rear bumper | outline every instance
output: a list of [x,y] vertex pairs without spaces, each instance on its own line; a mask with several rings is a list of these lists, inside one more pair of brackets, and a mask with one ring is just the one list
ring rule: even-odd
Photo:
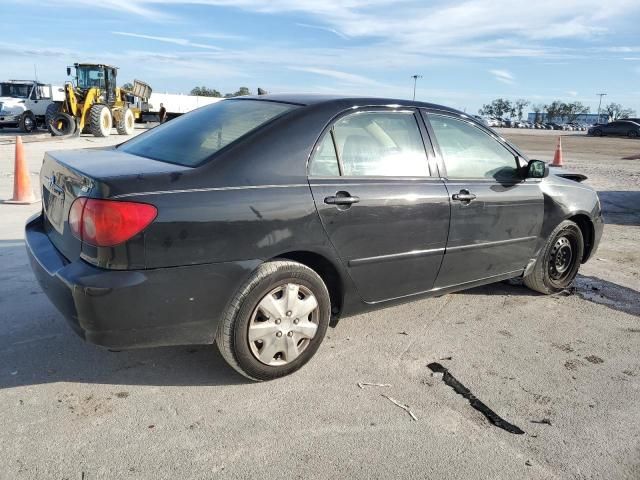
[[143,270],[107,270],[92,266],[80,259],[70,262],[54,247],[43,229],[42,215],[28,220],[25,230],[26,245],[31,266],[42,289],[77,334],[89,342],[112,348],[130,348],[171,345],[205,344],[214,342],[218,321],[226,306],[241,284],[261,261],[246,261]]

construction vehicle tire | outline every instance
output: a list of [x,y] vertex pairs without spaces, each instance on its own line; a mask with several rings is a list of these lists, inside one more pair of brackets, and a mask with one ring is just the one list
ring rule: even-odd
[[89,111],[89,128],[91,133],[96,137],[106,137],[110,135],[113,121],[111,111],[106,105],[100,104],[94,104]]
[[51,119],[48,127],[53,136],[64,136],[73,134],[76,130],[76,122],[75,118],[68,114],[61,112],[57,112]]
[[133,135],[135,128],[135,118],[132,110],[126,107],[121,111],[116,123],[116,127],[118,134],[123,135]]
[[53,134],[53,132],[51,128],[51,124],[53,119],[58,113],[60,109],[60,105],[57,103],[53,103],[48,105],[46,109],[45,116],[45,125],[47,130]]

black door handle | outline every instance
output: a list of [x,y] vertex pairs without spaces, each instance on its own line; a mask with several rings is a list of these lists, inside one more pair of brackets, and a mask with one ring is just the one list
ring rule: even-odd
[[468,203],[473,200],[476,199],[476,195],[469,192],[468,190],[462,189],[459,193],[455,194],[452,195],[452,199],[455,200]]
[[324,199],[324,203],[331,205],[349,205],[360,202],[360,198],[356,196],[329,196]]

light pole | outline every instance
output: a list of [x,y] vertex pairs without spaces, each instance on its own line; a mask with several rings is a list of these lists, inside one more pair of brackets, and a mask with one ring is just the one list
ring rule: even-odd
[[422,75],[415,74],[410,77],[414,79],[413,92],[413,100],[415,101],[416,88],[417,80],[418,78],[422,78]]
[[602,101],[602,97],[608,95],[605,93],[599,93],[595,95],[598,95],[600,98],[599,97],[598,115],[598,123],[600,123],[601,117],[600,119],[601,105]]

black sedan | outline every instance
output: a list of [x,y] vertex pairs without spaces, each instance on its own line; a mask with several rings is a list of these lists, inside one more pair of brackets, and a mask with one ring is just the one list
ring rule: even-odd
[[630,138],[636,138],[640,137],[640,123],[628,120],[619,120],[605,124],[601,124],[595,125],[588,130],[588,135],[599,136],[626,136]]
[[41,171],[43,210],[26,224],[26,241],[32,267],[44,290],[77,333],[90,342],[116,349],[147,346],[216,343],[227,362],[252,380],[272,379],[295,371],[311,358],[320,345],[330,320],[427,296],[434,296],[521,276],[527,286],[546,295],[566,288],[596,249],[604,228],[598,196],[592,189],[574,180],[584,177],[552,175],[544,162],[529,159],[478,121],[464,113],[432,104],[389,99],[270,95],[226,100],[197,110],[115,147],[46,153]]

